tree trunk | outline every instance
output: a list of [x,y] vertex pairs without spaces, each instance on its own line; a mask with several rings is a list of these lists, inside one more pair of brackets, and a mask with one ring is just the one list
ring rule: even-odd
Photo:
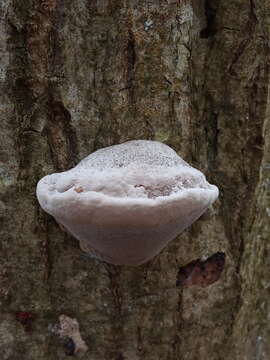
[[[90,360],[158,360],[183,359],[187,360],[270,359],[269,227],[270,205],[270,110],[269,83],[270,6],[268,0],[118,0],[65,0],[0,0],[1,155],[0,210],[1,223],[0,328],[1,359],[36,360],[63,359],[74,353]],[[46,174],[69,169],[93,150],[132,139],[149,139],[164,142],[173,148],[187,161],[204,172],[210,182],[220,187],[220,197],[213,207],[183,234],[173,241],[152,261],[138,267],[114,266],[89,258],[80,250],[78,241],[63,231],[53,219],[41,210],[35,195],[36,182]],[[176,286],[179,268],[198,258],[206,258],[218,252],[226,253],[226,264],[219,280],[208,286]],[[82,348],[68,331],[63,332],[63,316],[78,321]]]

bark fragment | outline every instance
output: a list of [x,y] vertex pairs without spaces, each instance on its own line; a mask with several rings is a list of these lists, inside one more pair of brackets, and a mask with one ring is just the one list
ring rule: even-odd
[[225,262],[225,253],[218,252],[204,260],[197,259],[180,268],[178,274],[176,286],[184,286],[189,287],[193,286],[206,287],[213,284],[214,282],[218,281],[224,268]]

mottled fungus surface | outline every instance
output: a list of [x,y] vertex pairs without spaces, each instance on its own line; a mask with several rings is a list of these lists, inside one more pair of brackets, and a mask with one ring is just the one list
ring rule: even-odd
[[46,176],[40,180],[37,186],[37,197],[42,208],[50,214],[76,238],[80,241],[81,249],[113,264],[139,265],[147,261],[159,253],[163,247],[203,214],[208,207],[218,198],[218,191],[217,187],[208,183],[202,173],[188,164],[181,158],[169,146],[155,141],[135,140],[101,149],[89,155],[71,170]]

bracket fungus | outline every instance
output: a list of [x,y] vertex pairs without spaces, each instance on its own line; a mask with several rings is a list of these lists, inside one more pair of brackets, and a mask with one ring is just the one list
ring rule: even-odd
[[208,183],[205,177],[199,170],[195,169],[178,156],[176,152],[168,146],[157,141],[139,140],[134,140],[98,150],[86,157],[75,167],[67,171],[46,176],[40,180],[37,186],[37,197],[42,208],[50,214],[76,238],[80,241],[80,245],[83,250],[107,262],[118,265],[139,265],[149,260],[159,253],[169,241],[173,239],[203,214],[206,210],[218,197],[218,188]]

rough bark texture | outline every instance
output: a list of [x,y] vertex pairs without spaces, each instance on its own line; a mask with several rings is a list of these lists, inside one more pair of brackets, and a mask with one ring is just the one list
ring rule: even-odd
[[[56,329],[59,319],[73,318],[74,331],[84,349],[76,354],[90,360],[108,359],[121,360],[210,359],[265,360],[270,358],[270,285],[269,281],[270,259],[269,232],[270,206],[270,107],[269,83],[270,6],[268,0],[92,0],[65,1],[49,0],[0,0],[0,7],[1,152],[0,213],[1,220],[0,317],[0,357],[4,360],[38,360],[63,359],[74,350],[72,340],[60,338],[69,331]],[[40,209],[35,196],[36,182],[45,174],[68,169],[95,149],[131,139],[155,139],[171,145],[185,159],[205,173],[210,181],[220,187],[220,200],[187,231],[173,242],[155,259],[138,268],[113,266],[89,258],[80,250],[78,242],[60,229],[54,220]],[[175,286],[179,268],[199,258],[206,258],[217,252],[225,252],[226,264],[220,279],[208,287]]]

